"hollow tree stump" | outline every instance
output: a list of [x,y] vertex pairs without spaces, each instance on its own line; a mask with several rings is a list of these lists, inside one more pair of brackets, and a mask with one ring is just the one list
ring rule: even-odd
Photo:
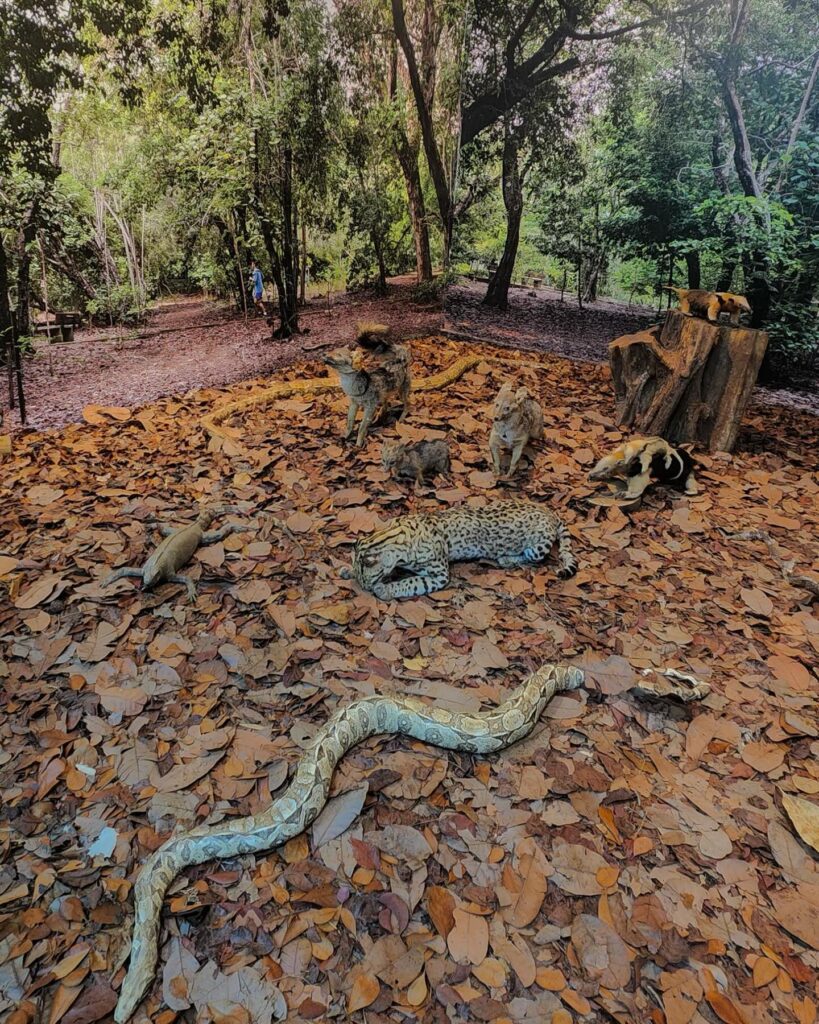
[[768,342],[767,332],[758,330],[713,323],[672,309],[663,324],[614,340],[609,347],[610,363],[616,398],[618,423],[641,434],[661,436],[673,444],[695,442],[708,447],[712,451],[731,451],[736,441],[742,416],[758,374]]

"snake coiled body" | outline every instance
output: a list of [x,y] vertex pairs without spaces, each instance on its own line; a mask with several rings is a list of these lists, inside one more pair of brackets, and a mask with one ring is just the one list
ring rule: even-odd
[[128,1022],[154,977],[158,953],[161,912],[165,894],[176,875],[186,867],[213,860],[266,851],[280,845],[304,831],[325,807],[335,766],[347,751],[367,738],[380,734],[400,734],[444,748],[481,754],[501,750],[530,733],[546,705],[558,691],[578,689],[585,683],[582,670],[548,663],[533,673],[498,708],[484,713],[468,714],[431,707],[412,697],[376,696],[355,700],[334,714],[315,736],[296,765],[293,778],[285,793],[259,814],[210,827],[200,827],[169,840],[146,861],[136,882],[134,921],[129,970],[122,985],[114,1016],[117,1024]]

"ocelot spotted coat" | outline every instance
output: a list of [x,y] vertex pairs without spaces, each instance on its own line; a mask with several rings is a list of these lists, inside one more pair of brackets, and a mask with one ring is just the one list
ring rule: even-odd
[[508,501],[477,508],[464,506],[439,512],[399,517],[383,529],[355,544],[352,569],[341,574],[355,579],[361,587],[381,599],[409,598],[444,589],[449,583],[451,561],[488,560],[504,568],[543,563],[556,542],[558,546],[559,578],[573,577],[577,569],[568,530],[559,517],[548,509],[527,501]]

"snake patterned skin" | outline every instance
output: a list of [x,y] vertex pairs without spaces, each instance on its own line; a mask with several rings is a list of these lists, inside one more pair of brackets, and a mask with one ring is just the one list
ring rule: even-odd
[[170,839],[145,862],[135,886],[135,911],[129,970],[123,982],[114,1015],[117,1024],[125,1024],[133,1014],[154,977],[157,961],[161,914],[165,893],[176,875],[184,868],[211,860],[267,851],[302,833],[325,807],[335,766],[347,751],[367,738],[380,734],[400,734],[441,747],[480,754],[501,750],[530,733],[546,705],[557,692],[582,688],[585,676],[579,668],[546,664],[529,676],[505,702],[490,712],[466,714],[428,706],[414,697],[375,696],[353,701],[335,713],[315,736],[297,764],[291,782],[284,794],[261,813],[211,827],[203,826]]

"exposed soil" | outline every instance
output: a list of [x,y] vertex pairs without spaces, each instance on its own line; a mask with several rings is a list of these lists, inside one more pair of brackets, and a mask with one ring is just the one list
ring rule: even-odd
[[[561,302],[560,291],[541,287],[534,296],[529,289],[515,288],[510,290],[510,308],[504,312],[481,305],[486,286],[484,282],[465,282],[448,290],[445,305],[445,328],[455,333],[465,335],[506,347],[555,353],[571,359],[605,364],[608,358],[608,345],[614,338],[642,330],[658,320],[656,309],[604,299],[579,307],[575,298],[567,293]],[[819,416],[819,390],[815,387],[803,390],[755,388],[754,400],[801,409]]]
[[[310,301],[302,312],[302,327],[308,331],[286,341],[270,340],[270,328],[261,316],[239,317],[224,303],[189,296],[160,303],[151,311],[148,323],[135,330],[89,329],[78,331],[72,344],[38,343],[37,353],[24,365],[27,427],[38,430],[50,429],[80,420],[85,405],[138,407],[163,397],[209,386],[221,386],[268,374],[300,360],[308,352],[349,342],[354,337],[356,320],[374,320],[392,325],[400,335],[432,334],[440,327],[442,312],[433,304],[413,303],[409,278],[394,278],[384,299],[366,295],[332,295],[329,310],[326,298]],[[16,410],[6,417],[13,429],[20,424]],[[1,402],[7,408],[5,388]]]

